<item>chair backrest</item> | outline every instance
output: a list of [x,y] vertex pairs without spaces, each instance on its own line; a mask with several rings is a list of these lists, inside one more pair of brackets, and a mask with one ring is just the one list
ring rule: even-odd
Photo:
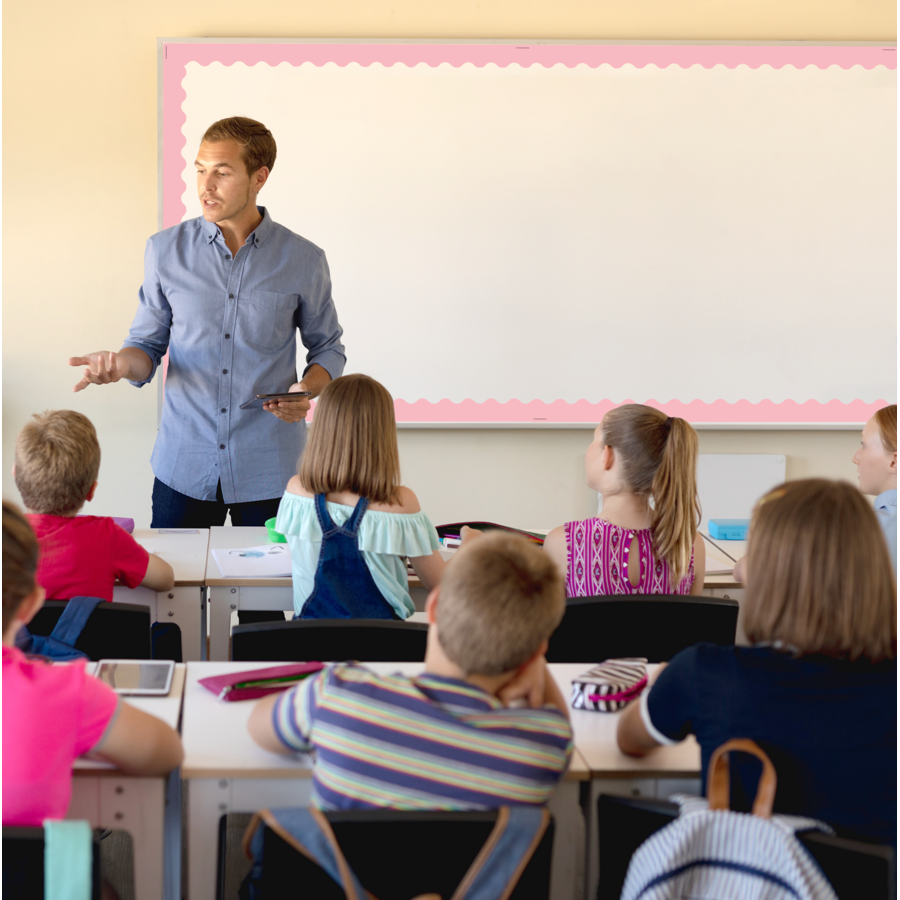
[[568,599],[563,619],[551,638],[546,656],[548,662],[599,662],[607,659],[627,657],[645,657],[652,663],[667,661],[684,648],[700,642],[728,645],[735,643],[738,612],[738,601],[698,596],[659,595],[629,595]]
[[[75,644],[76,649],[81,650],[93,661],[105,658],[128,659],[151,659],[151,635],[150,612],[148,607],[134,604],[101,602],[91,615]],[[66,606],[66,601],[47,601],[28,626],[30,633],[37,635],[50,635]]]
[[[664,801],[601,795],[597,798],[600,881],[596,900],[619,900],[631,857],[640,845],[655,832],[675,819],[680,809],[676,804]],[[798,833],[797,838],[816,860],[841,900],[863,896],[869,900],[896,900],[896,853],[892,847],[833,837],[820,833]]]
[[[2,826],[2,900],[44,900],[45,877],[44,872],[44,829],[40,827],[20,827]],[[101,879],[99,847],[100,830],[93,830],[92,900],[99,900],[101,893]]]
[[232,659],[238,661],[286,661],[291,662],[356,660],[362,662],[424,662],[428,626],[426,624],[374,619],[296,619],[298,620],[235,626],[232,636]]
[[[420,894],[436,893],[445,898],[451,897],[493,829],[498,812],[415,812],[388,810],[366,810],[325,813],[337,840],[350,866],[368,892],[382,900],[407,900]],[[303,856],[269,828],[264,828],[263,896],[293,896],[300,884],[303,888],[303,895],[321,900],[342,900],[344,893],[323,870]],[[510,900],[548,900],[554,824],[552,818],[541,841],[510,896]]]

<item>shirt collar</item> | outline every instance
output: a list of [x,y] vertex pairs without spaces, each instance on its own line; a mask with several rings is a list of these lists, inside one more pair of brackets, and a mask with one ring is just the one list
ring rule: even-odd
[[476,685],[464,680],[428,672],[423,672],[414,678],[418,683],[432,686],[438,690],[445,688],[460,688],[473,700],[483,702],[488,709],[503,709],[503,703],[495,696]]
[[[262,217],[262,221],[247,239],[247,243],[252,243],[259,247],[262,244],[274,228],[274,224],[265,207],[257,207],[258,211]],[[218,227],[215,223],[209,222],[201,217],[202,221],[202,226],[208,243],[212,243],[221,233]]]
[[876,509],[891,507],[897,507],[897,489],[891,489],[893,490],[884,491],[876,497],[874,505]]

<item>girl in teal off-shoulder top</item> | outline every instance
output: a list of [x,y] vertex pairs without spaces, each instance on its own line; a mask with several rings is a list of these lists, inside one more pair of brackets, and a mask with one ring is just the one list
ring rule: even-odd
[[[367,590],[385,600],[385,617],[408,618],[415,610],[409,595],[405,560],[407,556],[426,589],[437,587],[444,568],[437,533],[410,489],[399,485],[399,459],[393,401],[386,388],[367,376],[356,374],[335,379],[325,387],[316,406],[314,424],[296,476],[289,481],[279,509],[275,528],[286,537],[291,551],[295,615],[308,617],[322,594],[340,593],[342,570],[348,579],[361,558]],[[346,526],[361,498],[367,501],[356,531],[356,547],[341,544],[348,558],[322,567],[326,553],[320,516],[316,507],[316,495],[324,495],[326,515],[335,526]],[[360,600],[358,610],[345,603],[348,615],[368,616],[371,605]]]

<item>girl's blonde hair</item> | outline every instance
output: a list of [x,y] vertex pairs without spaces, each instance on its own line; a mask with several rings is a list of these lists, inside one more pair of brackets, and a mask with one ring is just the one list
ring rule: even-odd
[[873,417],[879,429],[882,444],[886,451],[893,453],[897,453],[897,405],[893,404],[878,410]]
[[676,580],[681,580],[686,574],[690,565],[693,545],[701,516],[696,480],[698,440],[695,430],[683,419],[670,417],[656,408],[635,404],[628,404],[612,410],[604,417],[601,427],[603,443],[617,451],[624,481],[634,493],[652,497],[651,530],[655,554],[668,564]]
[[340,377],[327,384],[317,402],[309,441],[298,465],[298,476],[305,489],[315,494],[349,491],[366,498],[372,503],[394,504],[399,502],[400,471],[393,398],[380,383],[365,375],[353,374]]
[[759,500],[751,521],[744,614],[744,630],[751,641],[780,641],[795,647],[803,654],[819,654],[853,660],[863,657],[875,661],[896,657],[896,589],[891,561],[876,515],[857,488],[847,483],[816,479],[785,483]]

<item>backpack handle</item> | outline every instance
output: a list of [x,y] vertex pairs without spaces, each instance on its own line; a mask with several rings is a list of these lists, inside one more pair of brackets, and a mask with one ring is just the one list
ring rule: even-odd
[[752,808],[752,814],[764,818],[771,818],[777,783],[776,771],[769,757],[754,741],[744,738],[730,740],[718,747],[713,753],[710,759],[707,777],[707,790],[708,806],[710,810],[728,810],[730,806],[730,782],[729,751],[741,751],[757,757],[763,766]]

